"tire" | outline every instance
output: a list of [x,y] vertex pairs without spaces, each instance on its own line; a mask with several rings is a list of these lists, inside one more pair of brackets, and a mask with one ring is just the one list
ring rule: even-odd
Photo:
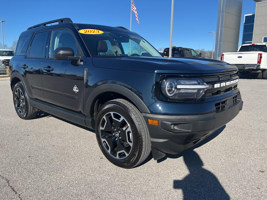
[[143,117],[137,108],[127,101],[123,99],[116,99],[110,101],[103,105],[100,111],[97,115],[96,120],[96,135],[99,146],[105,156],[109,161],[118,166],[124,168],[132,168],[142,164],[149,155],[151,151],[151,145],[149,133],[147,126]]
[[265,70],[262,72],[263,76],[262,74],[263,78],[263,79],[267,79],[267,70]]
[[260,72],[256,74],[256,79],[262,79],[263,77],[263,71]]
[[29,98],[26,91],[24,86],[22,82],[17,82],[13,88],[13,103],[17,114],[20,118],[25,119],[31,119],[35,117],[36,117],[38,110],[31,106],[29,102]]

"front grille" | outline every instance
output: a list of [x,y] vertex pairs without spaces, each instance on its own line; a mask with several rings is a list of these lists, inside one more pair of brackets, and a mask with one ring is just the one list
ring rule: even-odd
[[214,96],[222,94],[224,94],[231,91],[236,89],[237,88],[237,84],[229,87],[227,87],[223,88],[214,90],[214,92],[211,91],[211,92],[210,96]]
[[9,66],[10,59],[4,59],[3,61],[2,59],[2,64],[6,65],[4,66]]
[[[211,85],[211,88],[207,90],[204,97],[211,97],[219,95],[222,95],[235,90],[237,89],[237,82],[229,84],[226,83],[229,82],[234,81],[238,79],[237,73],[233,73],[233,74],[220,75],[214,76],[208,76],[203,78],[205,82],[209,85]],[[216,87],[218,86],[219,84],[219,87]],[[216,84],[217,86],[215,86]]]

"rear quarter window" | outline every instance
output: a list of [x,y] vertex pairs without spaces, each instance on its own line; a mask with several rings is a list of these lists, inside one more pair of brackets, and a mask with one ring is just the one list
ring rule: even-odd
[[15,55],[25,55],[28,47],[29,45],[29,44],[31,37],[32,34],[23,34],[25,35],[21,35],[18,42],[16,49],[16,51]]

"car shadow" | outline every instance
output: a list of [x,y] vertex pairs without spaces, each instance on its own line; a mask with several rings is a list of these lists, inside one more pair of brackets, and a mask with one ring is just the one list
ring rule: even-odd
[[183,200],[195,199],[215,200],[227,200],[231,198],[220,183],[217,177],[211,172],[202,167],[204,164],[200,157],[194,150],[188,150],[183,153],[184,162],[187,167],[190,173],[181,180],[173,180],[173,189],[181,189],[183,193]]

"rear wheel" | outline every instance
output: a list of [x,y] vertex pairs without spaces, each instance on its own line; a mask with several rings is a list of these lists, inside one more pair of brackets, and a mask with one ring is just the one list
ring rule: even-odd
[[18,116],[23,119],[31,119],[35,117],[38,111],[38,110],[33,107],[30,105],[28,96],[25,90],[25,88],[22,82],[17,82],[13,88],[13,100],[14,106]]
[[98,143],[102,151],[106,158],[114,164],[120,167],[127,168],[131,168],[136,166],[142,163],[149,155],[151,151],[151,146],[149,134],[147,126],[143,117],[136,107],[127,101],[123,99],[117,99],[108,102],[103,106],[97,116],[96,123],[96,134]]

